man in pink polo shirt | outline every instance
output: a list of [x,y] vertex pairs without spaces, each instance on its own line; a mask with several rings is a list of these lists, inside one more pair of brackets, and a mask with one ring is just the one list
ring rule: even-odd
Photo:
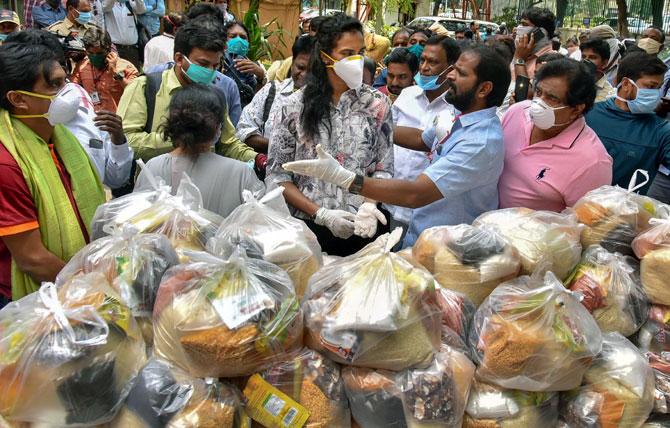
[[546,63],[536,75],[535,99],[514,104],[508,111],[502,121],[505,148],[505,163],[498,187],[501,208],[526,207],[538,210],[560,211],[572,205],[587,192],[612,182],[612,160],[596,134],[585,122],[583,115],[593,106],[596,93],[594,78],[586,66],[574,60],[561,59]]

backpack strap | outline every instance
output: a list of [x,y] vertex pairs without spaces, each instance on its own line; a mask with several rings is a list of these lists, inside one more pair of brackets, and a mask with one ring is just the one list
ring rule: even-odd
[[268,94],[264,103],[262,119],[263,125],[263,130],[264,132],[264,127],[267,120],[269,116],[276,94],[276,88],[275,81],[270,81],[270,88]]
[[147,111],[147,119],[145,125],[144,131],[148,133],[152,133],[152,127],[156,101],[156,96],[162,82],[162,72],[157,72],[155,73],[150,73],[145,75],[146,81],[144,93],[146,101]]

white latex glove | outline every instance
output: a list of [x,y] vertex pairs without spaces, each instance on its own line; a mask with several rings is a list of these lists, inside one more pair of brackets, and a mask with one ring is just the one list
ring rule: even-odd
[[338,161],[322,149],[320,143],[316,148],[318,158],[313,160],[306,160],[289,162],[282,165],[285,170],[299,174],[314,177],[336,185],[345,189],[349,188],[355,177],[355,173],[343,168]]
[[377,228],[377,221],[381,222],[383,225],[387,225],[387,220],[381,211],[378,210],[376,204],[372,202],[365,202],[360,207],[355,217],[354,228],[354,233],[359,236],[365,238],[371,238],[376,234]]
[[319,225],[327,227],[331,231],[333,235],[339,238],[347,239],[353,235],[354,231],[354,226],[355,214],[341,210],[331,210],[322,207],[317,212],[315,218],[315,223]]

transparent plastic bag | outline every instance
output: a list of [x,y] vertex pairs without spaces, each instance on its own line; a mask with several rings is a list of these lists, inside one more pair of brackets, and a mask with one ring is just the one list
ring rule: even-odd
[[[642,284],[649,298],[653,303],[663,305],[670,305],[670,287],[667,286],[670,275],[670,219],[666,218],[660,219],[652,218],[648,223],[653,226],[636,237],[632,244],[636,256],[641,259],[641,276]],[[663,216],[667,217],[666,209],[662,209]]]
[[244,191],[245,203],[238,207],[223,221],[216,234],[208,243],[208,248],[213,254],[226,258],[238,244],[253,249],[265,260],[286,270],[293,281],[298,297],[302,297],[306,289],[309,279],[323,264],[320,246],[313,232],[300,220],[290,216],[282,197],[283,187],[279,187],[258,201],[248,191]]
[[496,233],[486,228],[479,228],[462,224],[454,226],[438,226],[423,231],[412,249],[412,257],[433,274],[436,280],[441,286],[464,294],[478,306],[496,286],[517,276],[520,268],[520,259],[515,249]]
[[442,314],[442,326],[448,328],[459,336],[463,343],[467,343],[469,333],[474,315],[477,308],[467,297],[459,293],[449,290],[438,285],[436,292],[436,297],[437,303],[441,310]]
[[627,428],[640,427],[646,420],[652,411],[655,382],[653,372],[645,358],[634,345],[617,332],[603,334],[602,351],[585,374],[583,384],[578,390],[565,394],[561,407],[561,416],[572,427],[586,427],[597,426],[617,428]]
[[128,308],[122,304],[119,297],[100,273],[91,273],[74,278],[57,289],[54,284],[44,283],[38,291],[6,306],[0,312],[0,413],[10,422],[46,423],[57,426],[74,426],[102,424],[110,421],[122,405],[137,374],[145,362],[145,347],[141,333]]
[[152,342],[153,330],[151,319],[155,298],[162,277],[166,270],[180,261],[166,236],[158,234],[139,234],[133,226],[126,226],[113,230],[110,236],[101,238],[85,246],[70,260],[57,277],[56,284],[60,285],[79,275],[92,272],[102,273],[120,296],[123,303],[130,308],[138,323],[148,344]]
[[526,208],[509,208],[484,213],[474,221],[473,226],[479,227],[488,226],[492,228],[511,244],[519,253],[521,260],[521,270],[520,274],[529,275],[536,271],[539,266],[543,266],[554,273],[561,280],[565,279],[573,269],[581,257],[582,247],[580,243],[580,234],[583,227],[578,224],[574,215],[557,213],[545,211],[536,211]]
[[159,288],[153,314],[155,355],[174,363],[196,377],[232,377],[250,375],[286,358],[288,353],[298,350],[302,345],[302,314],[291,281],[286,272],[276,266],[262,260],[248,258],[243,250],[239,248],[225,261],[209,255],[209,261],[191,263],[177,266],[167,271]]
[[654,401],[653,412],[661,414],[670,414],[670,354],[665,352],[658,354],[647,352],[645,355],[654,373],[655,382]]
[[663,352],[670,352],[670,307],[659,305],[652,305],[648,312],[648,318],[639,331],[637,337],[637,343],[640,349],[644,352],[648,351],[659,354]]
[[639,263],[634,258],[616,253],[611,253],[600,246],[595,245],[586,249],[583,254],[582,259],[566,282],[566,287],[575,292],[579,293],[583,296],[582,303],[592,314],[603,332],[616,331],[627,337],[635,333],[647,319],[649,303],[640,283],[639,274]]
[[204,209],[200,192],[188,177],[184,175],[174,196],[169,193],[169,188],[159,185],[152,191],[134,193],[115,199],[98,207],[92,221],[92,240],[109,235],[113,231],[126,225],[133,226],[139,233],[158,233],[167,236],[180,258],[180,262],[188,262],[184,251],[205,251],[207,240],[212,237],[223,220],[219,215]]
[[529,392],[517,390],[510,390],[477,381],[474,381],[471,388],[464,418],[463,428],[527,428],[556,427],[559,416],[558,412],[559,394],[554,392]]
[[362,427],[382,427],[386,426],[411,427],[460,427],[476,367],[465,354],[464,345],[454,333],[447,329],[443,333],[443,342],[430,365],[424,368],[412,368],[397,372],[344,367],[343,374],[347,395],[349,399],[355,421]]
[[223,384],[212,378],[201,379],[190,376],[182,370],[166,361],[156,358],[151,358],[141,371],[135,384],[129,394],[125,405],[111,424],[111,428],[191,428],[196,427],[229,428],[240,427],[243,419],[239,392],[231,385]]
[[395,372],[355,367],[342,367],[342,374],[346,392],[351,408],[353,419],[360,427],[369,428],[407,428],[401,394],[400,387],[395,380]]
[[495,289],[476,312],[470,336],[470,345],[475,361],[479,365],[477,373],[480,380],[506,388],[530,391],[560,391],[572,389],[580,385],[584,373],[592,360],[601,350],[601,332],[595,320],[579,301],[578,296],[565,289],[552,272],[547,272],[543,280],[536,277],[523,276],[504,284]]
[[649,220],[659,215],[662,204],[651,198],[637,194],[617,186],[603,186],[589,192],[576,202],[573,209],[579,221],[586,226],[581,235],[581,242],[585,248],[591,245],[600,245],[607,250],[613,252],[618,252],[624,255],[633,255],[631,244],[634,238],[649,227]]
[[461,427],[463,417],[475,371],[475,367],[466,354],[464,346],[456,336],[450,330],[443,330],[443,343],[430,366],[426,368],[417,368],[405,370],[396,375],[396,381],[400,386],[401,394],[407,426],[427,428],[434,427]]
[[286,394],[306,409],[310,413],[304,427],[311,428],[349,428],[351,424],[351,414],[345,392],[339,366],[318,353],[307,348],[303,348],[301,352],[285,361],[274,365],[265,371],[261,376],[270,384]]
[[383,235],[357,253],[328,265],[312,276],[303,304],[307,329],[305,341],[307,345],[339,363],[380,369],[399,370],[419,365],[428,365],[439,347],[441,311],[435,300],[435,281],[425,269],[415,267],[400,256],[390,251],[400,238],[402,231],[399,227],[391,234]]

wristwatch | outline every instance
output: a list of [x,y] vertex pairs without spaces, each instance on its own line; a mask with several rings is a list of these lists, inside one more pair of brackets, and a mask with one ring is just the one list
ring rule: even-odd
[[362,189],[364,181],[364,176],[357,173],[351,185],[349,186],[348,191],[353,194],[358,195]]
[[513,63],[515,66],[518,65],[525,65],[525,60],[520,58],[516,58]]

